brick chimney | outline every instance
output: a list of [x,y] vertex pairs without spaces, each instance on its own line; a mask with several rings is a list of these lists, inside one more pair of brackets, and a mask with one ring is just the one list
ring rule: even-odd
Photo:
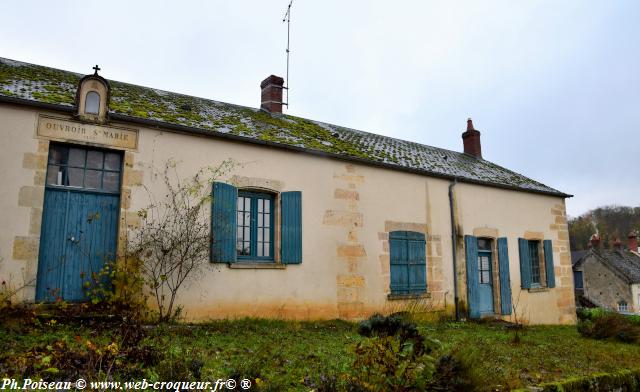
[[462,135],[463,142],[464,148],[464,153],[474,156],[477,158],[482,158],[481,148],[480,133],[478,130],[475,130],[471,118],[467,119],[467,130]]
[[260,85],[261,89],[261,109],[271,113],[282,113],[282,105],[284,78],[273,75],[271,75],[263,80]]
[[628,235],[628,246],[630,250],[634,252],[638,252],[639,251],[638,246],[638,233],[635,231],[631,231]]
[[599,248],[600,244],[600,238],[598,234],[593,234],[590,239],[589,243],[591,247],[592,248],[597,250]]

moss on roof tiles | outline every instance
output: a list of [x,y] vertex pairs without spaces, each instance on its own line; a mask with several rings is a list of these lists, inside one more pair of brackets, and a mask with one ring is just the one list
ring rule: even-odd
[[[475,158],[465,154],[287,115],[274,116],[259,110],[110,80],[111,92],[110,113],[192,128],[218,135],[229,134],[279,145],[300,147],[308,150],[340,155],[437,175],[484,183],[564,196],[561,192],[485,160]],[[0,96],[4,96],[43,103],[73,107],[78,82],[83,75],[36,65],[0,58]]]

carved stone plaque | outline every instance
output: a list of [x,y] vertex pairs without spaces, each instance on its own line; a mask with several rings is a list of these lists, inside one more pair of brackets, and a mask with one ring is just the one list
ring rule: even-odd
[[138,141],[138,130],[129,128],[110,126],[104,126],[67,120],[45,115],[40,115],[38,120],[37,135],[60,140],[78,141],[118,148],[129,149],[137,149]]

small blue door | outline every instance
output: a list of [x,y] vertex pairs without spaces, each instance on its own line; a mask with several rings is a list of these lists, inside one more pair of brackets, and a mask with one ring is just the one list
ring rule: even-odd
[[61,299],[67,301],[82,301],[86,299],[86,290],[97,283],[109,284],[108,278],[100,274],[108,263],[115,262],[116,255],[122,155],[117,152],[63,145],[52,144],[50,148],[47,172],[36,290],[36,300],[46,302]]
[[481,315],[490,314],[494,314],[493,297],[493,293],[492,258],[492,254],[490,250],[486,251],[481,249],[480,242],[483,240],[479,240],[478,259],[478,269],[479,279],[478,283],[479,297],[479,311]]
[[[493,240],[486,238],[479,238],[469,235],[465,235],[465,243],[467,282],[467,293],[470,318],[478,318],[495,314],[494,313],[493,282]],[[506,267],[504,271],[507,276],[508,283],[508,270]],[[503,261],[508,260],[505,254]],[[509,288],[507,283],[505,289]],[[505,291],[505,298],[508,293]]]

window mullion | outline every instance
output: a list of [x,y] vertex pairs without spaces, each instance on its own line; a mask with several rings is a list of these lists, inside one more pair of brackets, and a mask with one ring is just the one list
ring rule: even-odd
[[257,197],[251,196],[250,201],[251,199],[250,230],[250,249],[251,247],[250,253],[252,257],[257,257]]
[[269,234],[269,258],[275,260],[274,249],[274,235],[275,229],[274,224],[275,206],[275,202],[273,198],[269,198]]

